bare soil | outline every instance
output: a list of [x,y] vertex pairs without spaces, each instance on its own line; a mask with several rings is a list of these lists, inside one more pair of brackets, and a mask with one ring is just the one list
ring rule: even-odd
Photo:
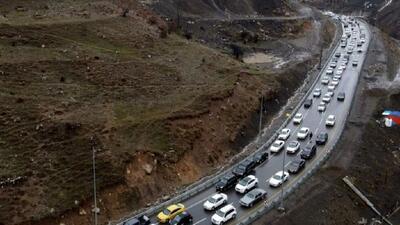
[[[279,71],[274,71],[242,63],[225,54],[172,32],[171,25],[137,1],[78,1],[64,0],[55,2],[42,0],[32,2],[23,0],[0,5],[0,147],[0,224],[92,224],[91,208],[92,184],[92,151],[96,150],[97,186],[99,191],[100,223],[118,218],[155,201],[164,195],[168,195],[207,174],[239,152],[257,133],[257,122],[260,96],[264,96],[270,110],[264,118],[271,118],[302,82],[308,69],[317,62],[310,57],[295,61]],[[304,39],[305,33],[313,28],[307,21],[299,23],[296,31],[287,36],[287,40]],[[320,44],[328,45],[330,36],[327,32]],[[299,41],[292,46],[302,46]]]

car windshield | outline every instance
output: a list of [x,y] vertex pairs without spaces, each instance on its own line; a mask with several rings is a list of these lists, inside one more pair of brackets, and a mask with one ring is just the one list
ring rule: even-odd
[[216,213],[217,215],[221,217],[225,217],[225,214],[220,210],[219,209]]
[[280,143],[278,142],[274,142],[272,146],[275,147],[279,147],[280,145]]
[[249,198],[254,199],[255,197],[256,196],[252,193],[248,193],[247,196]]
[[300,118],[303,117],[299,114],[296,114],[295,117],[296,118]]
[[318,137],[320,139],[324,139],[325,138],[325,134],[319,134]]
[[214,197],[215,196],[208,198],[208,202],[212,203],[216,203],[217,201],[216,197],[215,199]]
[[239,184],[243,186],[247,185],[248,181],[249,183],[250,178],[247,177],[239,181]]
[[298,132],[304,134],[308,131],[306,129],[302,129]]
[[282,176],[277,174],[276,174],[272,177],[277,180],[281,180]]
[[170,211],[168,209],[164,209],[163,212],[163,214],[168,215],[170,214]]
[[297,142],[290,142],[289,145],[289,147],[296,147],[297,146]]

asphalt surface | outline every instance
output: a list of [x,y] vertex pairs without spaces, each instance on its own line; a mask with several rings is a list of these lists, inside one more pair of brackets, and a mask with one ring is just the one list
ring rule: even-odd
[[[290,175],[289,179],[283,186],[283,188],[287,188],[292,184],[311,168],[311,164],[315,163],[320,159],[327,154],[327,152],[334,144],[334,137],[339,137],[352,103],[358,81],[370,39],[370,35],[368,25],[359,20],[359,26],[354,27],[357,39],[356,44],[360,39],[360,29],[364,30],[366,42],[362,46],[362,53],[357,52],[357,46],[354,51],[350,56],[350,59],[346,69],[343,73],[340,81],[334,92],[335,94],[327,106],[326,111],[322,113],[318,112],[317,108],[327,90],[327,85],[322,85],[319,80],[316,86],[322,89],[321,97],[317,98],[312,97],[312,92],[309,97],[314,99],[312,106],[307,109],[302,107],[295,113],[299,113],[303,114],[303,122],[299,125],[294,125],[291,121],[286,128],[291,129],[291,134],[286,143],[297,139],[297,131],[302,127],[308,127],[312,131],[313,136],[311,141],[315,141],[317,134],[321,132],[327,132],[329,136],[328,142],[323,146],[318,146],[317,153],[312,159],[307,161],[305,169],[296,175]],[[257,167],[254,174],[259,180],[258,188],[266,190],[268,194],[267,201],[273,201],[279,197],[282,189],[282,187],[276,188],[269,187],[268,179],[283,168],[288,166],[291,161],[300,156],[300,151],[295,155],[287,154],[283,149],[279,154],[270,154],[270,159]],[[211,217],[215,212],[208,212],[203,209],[203,204],[207,198],[216,193],[215,186],[198,194],[182,203],[186,206],[187,210],[193,217],[193,225],[211,224]],[[261,202],[249,209],[240,206],[239,199],[244,195],[235,192],[234,187],[230,191],[225,192],[228,196],[228,203],[233,205],[236,209],[238,214],[234,220],[230,221],[230,224],[235,224],[247,217],[260,207]],[[336,116],[336,123],[334,127],[328,128],[325,125],[326,118],[331,114]],[[339,92],[346,92],[346,99],[342,102],[337,101],[336,97]],[[336,51],[342,53],[339,62],[346,53],[347,48],[342,48],[339,46]],[[305,141],[300,141],[302,148],[311,140],[308,137]],[[358,66],[352,66],[353,59],[358,59]],[[156,223],[156,215],[152,215],[151,220]],[[352,35],[347,44],[349,44],[354,35]],[[326,63],[330,63],[333,57]]]

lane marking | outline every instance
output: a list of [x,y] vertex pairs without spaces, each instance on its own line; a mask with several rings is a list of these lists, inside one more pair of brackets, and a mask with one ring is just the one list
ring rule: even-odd
[[188,207],[186,208],[188,209],[193,208],[193,207],[198,205],[199,204],[204,202],[210,197],[212,196],[208,196],[208,197],[202,199],[194,203]]
[[194,225],[196,225],[206,220],[208,218],[206,217],[202,219],[193,224]]

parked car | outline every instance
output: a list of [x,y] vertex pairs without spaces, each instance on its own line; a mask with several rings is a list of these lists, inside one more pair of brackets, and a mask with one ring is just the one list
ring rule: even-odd
[[216,193],[207,199],[203,204],[204,209],[209,210],[211,211],[216,209],[227,203],[228,199],[227,195],[223,193]]
[[302,159],[308,160],[314,157],[316,153],[317,148],[315,144],[310,142],[311,143],[309,143],[303,148],[301,153],[300,155]]
[[276,140],[270,147],[270,151],[273,153],[277,153],[281,151],[283,149],[285,142],[281,140]]
[[298,141],[294,140],[290,142],[289,143],[286,147],[286,152],[289,154],[294,154],[298,151],[300,147],[300,143]]
[[311,106],[313,102],[313,100],[311,99],[306,99],[304,102],[304,107],[307,108],[311,107]]
[[236,184],[235,189],[238,192],[243,194],[250,190],[254,188],[258,185],[258,180],[254,175],[250,175],[242,179]]
[[175,216],[181,213],[186,210],[184,205],[180,203],[176,204],[174,204],[169,206],[162,211],[157,215],[157,218],[160,223],[166,223],[170,221],[175,218]]
[[301,113],[297,113],[297,115],[296,113],[293,119],[293,123],[296,124],[300,124],[301,123],[303,119],[303,115]]
[[269,153],[267,151],[263,151],[255,154],[253,159],[256,163],[257,165],[261,164],[265,161],[268,160],[269,156]]
[[324,112],[326,109],[326,103],[322,101],[321,101],[318,106],[318,108],[317,108],[319,112]]
[[337,100],[340,101],[344,101],[345,99],[345,93],[343,92],[339,92],[337,96]]
[[309,131],[309,128],[305,127],[303,127],[298,131],[297,136],[297,138],[303,140],[301,139],[306,139],[308,137],[310,129]]
[[238,165],[232,172],[235,175],[239,177],[243,177],[249,174],[254,171],[254,169],[256,166],[256,162],[252,159],[248,159]]
[[237,213],[236,209],[233,205],[229,204],[216,211],[216,212],[211,218],[211,220],[212,224],[219,225],[221,225],[227,223],[228,221],[233,219],[236,218]]
[[289,139],[287,138],[290,136],[291,130],[289,128],[285,128],[283,129],[282,129],[278,137],[278,139],[283,140]]
[[257,203],[263,200],[267,197],[267,193],[265,190],[258,188],[255,189],[249,192],[240,199],[240,204],[245,207],[252,207]]
[[324,145],[328,140],[328,133],[324,132],[322,132],[318,134],[316,138],[316,144],[319,145]]
[[288,180],[289,176],[289,173],[285,171],[279,171],[273,175],[269,180],[269,185],[273,187],[278,187]]
[[305,165],[305,160],[300,158],[297,158],[291,162],[288,167],[288,172],[292,174],[296,174],[303,169],[304,169]]
[[334,126],[335,124],[335,116],[333,115],[329,115],[327,119],[326,120],[325,124],[327,125],[325,126]]
[[192,216],[189,212],[185,211],[175,216],[175,217],[171,222],[170,220],[170,225],[192,225],[193,221],[193,217]]
[[226,191],[235,186],[235,185],[239,178],[235,175],[233,174],[229,174],[223,177],[222,177],[216,185],[216,190],[220,192],[222,192]]
[[147,216],[143,215],[144,216],[139,216],[141,217],[131,219],[122,223],[122,225],[150,225],[151,223],[150,219]]
[[313,93],[313,97],[316,97],[317,98],[321,96],[321,88],[316,88]]

